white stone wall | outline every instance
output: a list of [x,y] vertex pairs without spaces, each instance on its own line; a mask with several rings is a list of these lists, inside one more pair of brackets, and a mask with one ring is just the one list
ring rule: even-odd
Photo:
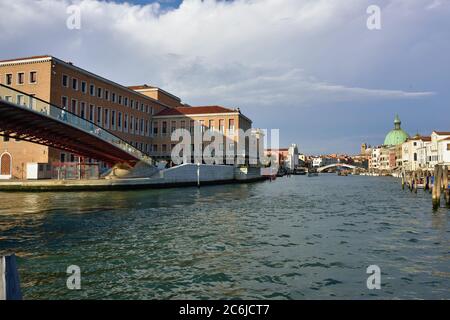
[[257,167],[248,167],[243,168],[235,168],[235,179],[239,181],[250,180],[261,178],[261,168]]
[[[184,164],[178,166],[167,169],[162,170],[159,172],[160,178],[164,179],[164,182],[170,183],[174,183],[197,182],[197,172],[198,166],[195,164]],[[234,179],[234,166],[218,165],[205,165],[203,163],[200,167],[200,182],[215,181],[228,181]]]

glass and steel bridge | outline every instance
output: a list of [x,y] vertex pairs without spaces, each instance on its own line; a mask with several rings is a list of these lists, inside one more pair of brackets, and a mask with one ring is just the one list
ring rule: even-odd
[[151,165],[153,161],[149,155],[141,151],[112,133],[88,120],[57,106],[51,104],[33,96],[4,85],[0,84],[0,135],[31,142],[55,148],[76,154],[80,156],[87,157],[113,164],[124,162],[134,164],[141,161]]

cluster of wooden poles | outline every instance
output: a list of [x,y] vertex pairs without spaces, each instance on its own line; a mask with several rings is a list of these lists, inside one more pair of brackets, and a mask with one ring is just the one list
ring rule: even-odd
[[404,190],[406,185],[413,192],[417,193],[417,189],[420,187],[423,187],[424,191],[428,191],[432,193],[432,201],[433,209],[436,210],[440,207],[442,194],[444,195],[445,201],[447,208],[450,208],[450,195],[448,173],[449,175],[449,170],[448,166],[444,165],[436,165],[433,171],[426,171],[420,170],[408,172],[409,173],[403,172],[402,175],[402,187]]

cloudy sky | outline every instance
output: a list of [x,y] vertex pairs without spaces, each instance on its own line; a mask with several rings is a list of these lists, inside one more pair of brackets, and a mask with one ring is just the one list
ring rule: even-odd
[[[217,104],[239,108],[254,121],[254,127],[280,128],[281,144],[297,143],[302,151],[309,153],[358,152],[360,143],[381,144],[397,112],[400,116],[405,130],[412,134],[429,134],[433,129],[450,130],[450,0],[242,0],[228,1],[202,0],[128,1],[0,0],[0,59],[45,54],[53,55],[125,85],[149,84],[161,87],[177,95],[191,105]],[[77,4],[81,10],[81,27],[78,31],[66,28],[67,6]],[[368,30],[366,23],[368,6],[373,4],[381,8],[381,30]]]

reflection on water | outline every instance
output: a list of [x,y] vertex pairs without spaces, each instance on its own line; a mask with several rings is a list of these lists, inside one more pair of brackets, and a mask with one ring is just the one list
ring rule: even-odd
[[[260,299],[349,298],[364,299],[381,297],[388,298],[450,298],[450,232],[447,208],[432,213],[430,195],[423,192],[416,194],[401,190],[397,180],[388,178],[323,175],[317,178],[300,176],[263,183],[192,188],[123,192],[39,193],[30,194],[0,193],[0,253],[15,252],[19,257],[20,273],[25,299],[71,298],[147,299],[156,298],[248,298]],[[373,264],[380,266],[382,273],[382,291],[369,291],[366,287],[366,267]],[[66,290],[66,268],[73,264],[80,265],[82,273],[82,291]]]

